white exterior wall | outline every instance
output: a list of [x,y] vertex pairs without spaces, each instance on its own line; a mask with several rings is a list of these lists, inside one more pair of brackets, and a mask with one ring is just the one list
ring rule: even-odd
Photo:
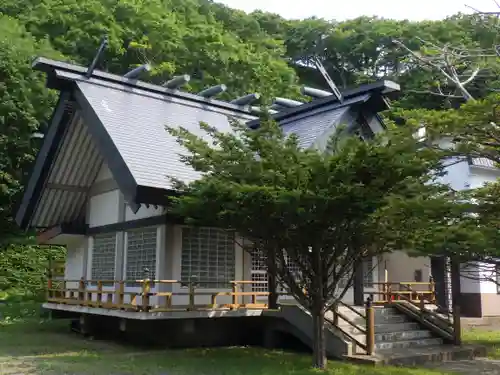
[[67,245],[67,249],[65,265],[65,272],[64,276],[65,280],[71,280],[66,284],[67,288],[78,288],[79,284],[78,280],[85,276],[85,252],[87,244],[87,240],[86,239],[79,241],[75,241]]
[[[415,275],[416,271],[421,271],[422,275],[421,282],[428,282],[431,274],[430,261],[430,257],[412,257],[402,251],[397,251],[392,253],[384,254],[380,266],[381,278],[381,282],[384,282],[386,269],[387,271],[387,281],[390,283],[416,282]],[[416,291],[425,291],[429,290],[428,285],[420,285],[412,285],[411,288]]]
[[91,197],[89,201],[89,207],[90,211],[89,216],[89,227],[94,227],[112,224],[119,222],[119,212],[120,196],[121,194],[119,190],[114,190],[109,192],[108,192]]
[[[494,182],[500,177],[500,171],[492,168],[470,165],[465,161],[447,168],[447,175],[443,177],[443,182],[450,184],[451,187],[458,190],[469,189],[481,188],[485,183]],[[461,293],[479,293],[484,294],[497,293],[497,287],[495,283],[490,281],[484,280],[492,275],[492,270],[488,270],[486,265],[482,264],[476,267],[472,265],[462,266],[467,270],[463,270],[460,280]],[[470,277],[465,277],[466,274]],[[476,278],[479,280],[474,280]]]
[[[489,265],[480,263],[477,268],[477,272],[479,281],[475,280],[461,278],[461,283],[462,293],[476,293],[480,292],[482,294],[497,294],[497,285],[495,282],[487,280],[495,277],[495,269],[494,265]],[[473,189],[482,187],[484,184],[494,182],[500,177],[500,171],[489,168],[483,168],[476,166],[471,166],[468,181],[469,187]],[[498,313],[500,313],[500,306],[498,309]]]

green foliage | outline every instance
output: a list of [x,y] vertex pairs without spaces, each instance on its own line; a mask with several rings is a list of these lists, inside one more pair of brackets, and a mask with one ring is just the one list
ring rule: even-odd
[[57,261],[63,260],[65,255],[65,251],[59,247],[44,247],[24,245],[11,245],[3,247],[0,259],[0,299],[5,299],[9,300],[16,299],[40,299],[44,298],[44,291],[46,286],[47,276],[47,268],[50,260]]
[[[342,297],[351,283],[341,285],[341,280],[353,280],[355,267],[367,256],[375,256],[384,252],[407,248],[410,228],[398,225],[391,215],[400,213],[391,207],[405,207],[401,202],[412,200],[434,201],[437,208],[449,200],[445,194],[452,194],[447,187],[432,182],[440,170],[440,153],[426,148],[420,148],[408,130],[390,133],[371,142],[365,142],[351,136],[340,143],[333,138],[327,150],[301,149],[296,136],[285,137],[280,126],[264,118],[259,128],[255,131],[244,125],[233,123],[234,134],[222,133],[206,124],[201,125],[211,140],[197,136],[184,129],[167,128],[189,152],[182,160],[198,171],[204,173],[202,178],[189,184],[176,183],[181,195],[174,199],[172,211],[196,224],[230,229],[252,243],[251,247],[261,251],[275,263],[271,269],[296,299],[316,317],[321,320],[325,311]],[[423,226],[427,215],[434,216],[434,210],[418,212],[419,225]],[[285,252],[299,269],[298,274],[292,273],[285,258]],[[321,360],[314,365],[321,367]]]
[[459,155],[475,157],[484,157],[494,161],[500,164],[500,111],[498,104],[500,101],[500,94],[495,93],[489,95],[483,99],[469,101],[456,110],[452,109],[444,111],[440,111],[436,110],[432,111],[423,109],[419,110],[405,111],[400,111],[399,115],[407,119],[408,123],[414,125],[418,123],[426,125],[428,136],[432,139],[448,138],[453,140],[455,144],[455,152]]
[[[422,253],[455,255],[464,260],[490,260],[499,256],[500,229],[500,180],[483,186],[460,192],[459,197],[467,208],[459,212],[453,211],[453,207],[447,206],[441,208],[441,213],[437,214],[427,226],[416,228],[413,233],[414,249]],[[492,162],[490,167],[500,164],[500,133],[498,107],[500,94],[491,94],[481,100],[470,100],[457,109],[441,110],[424,110],[398,111],[398,114],[406,119],[407,126],[425,126],[428,140],[429,147],[442,148],[444,139],[449,141],[443,145],[453,143],[453,147],[447,147],[442,151],[450,157],[448,164],[452,162],[465,162],[471,159],[484,158]],[[428,202],[405,202],[406,208],[400,212],[408,212],[408,206],[413,205],[421,210]],[[411,217],[400,217],[399,221],[415,226]],[[468,176],[463,175],[464,182]]]
[[[73,60],[86,65],[92,61],[100,39],[105,33],[110,36],[104,67],[115,73],[124,73],[136,64],[150,62],[155,66],[153,82],[162,82],[176,74],[193,74],[190,90],[197,91],[210,84],[226,83],[232,96],[255,92],[260,92],[268,97],[294,93],[296,81],[294,73],[282,58],[284,48],[280,42],[268,38],[264,40],[253,33],[242,39],[233,30],[226,28],[214,15],[215,6],[196,0],[149,0],[145,1],[123,0],[118,1],[76,0],[66,1],[50,0],[32,1],[30,6],[19,8],[17,1],[4,0],[4,12],[18,17],[36,37],[43,38],[48,37],[54,47]],[[231,25],[236,28],[239,23],[235,22]]]
[[30,65],[33,58],[37,55],[44,55],[48,57],[55,57],[59,56],[50,46],[46,40],[36,41],[17,20],[0,14],[0,248],[6,239],[10,239],[16,230],[11,218],[18,192],[21,188],[20,183],[23,178],[23,172],[27,170],[27,166],[32,162],[37,145],[31,138],[31,134],[42,127],[50,114],[51,108],[54,101],[54,95],[47,93],[44,84],[44,77],[39,73],[33,71]]

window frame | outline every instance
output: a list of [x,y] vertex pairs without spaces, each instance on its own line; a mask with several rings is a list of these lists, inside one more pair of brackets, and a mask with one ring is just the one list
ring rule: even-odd
[[[232,260],[232,270],[228,273],[232,274],[227,281],[214,278],[215,281],[212,282],[212,278],[209,276],[209,281],[205,280],[205,283],[194,280],[192,280],[197,289],[231,289],[231,284],[230,282],[235,280],[237,271],[236,262],[236,244],[235,239],[236,233],[233,231],[229,231],[221,228],[202,226],[191,226],[185,225],[181,226],[180,243],[180,280],[182,281],[181,288],[188,288],[189,279],[183,278],[184,256],[184,234],[186,230],[195,230],[202,231],[200,230],[218,231],[223,233],[227,233],[230,237]],[[206,272],[209,274],[211,268],[207,267],[208,271]],[[193,268],[190,261],[190,270]],[[217,263],[217,269],[220,267]],[[209,257],[207,255],[207,262]],[[214,252],[210,251],[209,254]]]
[[[139,232],[143,232],[147,230],[154,230],[155,247],[154,256],[154,266],[150,266],[149,274],[148,276],[150,280],[155,280],[157,276],[158,271],[157,267],[158,259],[158,240],[159,236],[158,231],[159,226],[149,226],[145,227],[135,228],[124,231],[124,236],[123,263],[123,275],[122,279],[127,282],[125,283],[126,287],[139,287],[143,286],[139,283],[130,281],[134,279],[128,277],[129,266],[130,262],[129,251],[129,245],[130,233]],[[145,275],[144,275],[139,278],[135,278],[135,280],[143,280]],[[149,285],[154,288],[154,281]],[[144,241],[142,247],[142,253],[144,250]]]
[[[88,283],[92,286],[97,286],[99,280],[115,280],[116,276],[116,268],[117,246],[117,232],[106,232],[93,235],[91,243],[91,250],[90,269],[89,276],[90,282]],[[110,278],[98,277],[94,277],[95,264],[96,256],[96,244],[99,238],[111,237],[112,235],[114,239],[114,249],[112,266],[112,270],[113,276]],[[109,286],[114,283],[106,282],[102,286]],[[106,269],[111,266],[105,266]]]

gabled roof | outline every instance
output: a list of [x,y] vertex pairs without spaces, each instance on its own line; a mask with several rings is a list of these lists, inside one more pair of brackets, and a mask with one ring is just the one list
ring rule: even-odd
[[[165,126],[181,126],[196,134],[206,136],[199,128],[199,122],[205,122],[223,131],[231,131],[230,118],[255,124],[257,119],[246,107],[165,88],[95,70],[90,78],[85,75],[86,68],[45,59],[37,59],[33,67],[48,74],[48,87],[61,90],[60,99],[37,159],[16,216],[17,223],[22,227],[47,227],[64,222],[84,221],[85,207],[89,192],[102,165],[106,164],[118,186],[132,210],[137,211],[141,204],[162,204],[168,194],[173,194],[171,176],[188,182],[199,178],[199,174],[180,161],[179,157],[184,151],[174,138],[165,130]],[[343,103],[322,99],[298,107],[287,110],[275,118],[281,122],[286,133],[295,132],[305,147],[309,147],[319,135],[325,133],[327,128],[339,121],[351,105],[380,100],[380,92],[388,85],[384,83],[351,93]],[[322,114],[312,120],[311,114]]]

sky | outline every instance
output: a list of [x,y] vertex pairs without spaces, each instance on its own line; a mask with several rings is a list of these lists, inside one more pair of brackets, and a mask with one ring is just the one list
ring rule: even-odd
[[375,15],[386,18],[418,20],[429,19],[436,20],[459,12],[466,13],[473,11],[464,4],[469,5],[481,11],[494,11],[499,10],[493,0],[222,0],[215,0],[231,7],[249,12],[258,9],[279,14],[285,18],[292,19],[305,18],[314,16],[330,20],[334,19],[339,20],[349,19],[364,15],[371,16]]

